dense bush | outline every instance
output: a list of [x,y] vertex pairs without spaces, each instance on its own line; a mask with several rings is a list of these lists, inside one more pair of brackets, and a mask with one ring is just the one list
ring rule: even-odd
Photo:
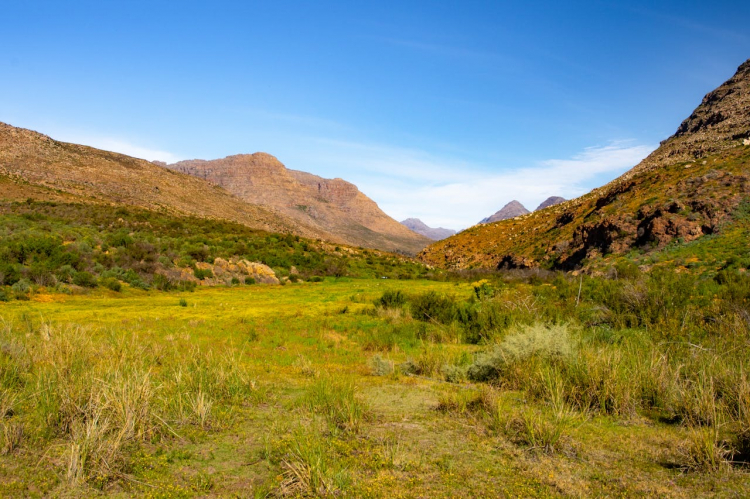
[[[194,267],[197,262],[214,262],[217,257],[228,259],[235,257],[264,263],[278,270],[281,275],[289,275],[291,267],[295,267],[303,279],[318,282],[325,275],[333,276],[410,278],[426,275],[427,269],[414,261],[378,251],[361,250],[348,253],[333,252],[324,243],[306,240],[290,235],[271,234],[250,229],[234,223],[188,217],[177,217],[143,210],[87,205],[32,202],[26,203],[0,203],[0,286],[11,286],[24,277],[37,286],[54,287],[57,282],[72,283],[78,274],[84,272],[92,275],[92,280],[84,274],[78,277],[81,286],[89,287],[101,279],[113,277],[136,288],[181,289],[182,285],[172,286],[157,278],[160,268]],[[199,270],[196,274],[201,280],[211,276],[208,271]]]

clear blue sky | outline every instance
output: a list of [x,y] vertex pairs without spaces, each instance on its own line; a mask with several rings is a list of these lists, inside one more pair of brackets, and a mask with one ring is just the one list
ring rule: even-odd
[[467,227],[516,198],[532,209],[548,195],[576,196],[607,181],[631,167],[673,131],[709,91],[731,76],[739,64],[750,57],[750,3],[743,1],[681,2],[324,2],[254,2],[64,1],[5,0],[0,7],[0,121],[42,132],[57,138],[154,159],[214,158],[258,151],[272,153],[290,168],[351,180],[394,218],[419,217],[432,226]]

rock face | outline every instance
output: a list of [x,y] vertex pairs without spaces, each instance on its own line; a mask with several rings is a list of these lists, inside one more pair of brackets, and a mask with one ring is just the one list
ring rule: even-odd
[[523,217],[489,225],[475,226],[451,238],[435,243],[419,255],[425,263],[450,268],[513,268],[543,266],[550,268],[569,269],[595,265],[601,256],[623,254],[635,249],[646,252],[660,249],[673,242],[686,243],[706,235],[719,233],[736,216],[742,216],[741,204],[750,197],[750,59],[740,66],[734,76],[706,96],[695,110],[660,147],[632,169],[608,184],[581,197],[552,206]]
[[506,205],[494,214],[480,221],[480,224],[485,224],[499,221],[509,219],[528,214],[530,211],[525,208],[520,202],[513,200]]
[[202,286],[231,285],[233,277],[243,283],[248,278],[252,278],[255,283],[270,284],[279,284],[279,280],[271,268],[261,263],[235,258],[228,260],[216,258],[213,263],[199,262],[195,263],[196,268],[203,271],[210,271],[212,276],[199,279],[195,276],[193,269],[180,267],[158,269],[157,273],[161,274],[173,281],[185,281],[194,282]]
[[435,241],[444,239],[455,234],[455,230],[440,227],[438,228],[431,228],[419,219],[415,218],[409,218],[400,222],[401,224],[413,231]]
[[541,203],[534,211],[538,211],[546,208],[552,206],[559,204],[566,201],[566,199],[558,196],[551,196]]
[[168,165],[169,169],[194,176],[219,186],[248,202],[272,208],[302,223],[332,235],[334,241],[353,245],[414,254],[429,244],[430,240],[409,230],[382,212],[376,203],[360,192],[356,186],[341,179],[326,179],[304,172],[288,169],[274,157],[265,153],[256,153],[231,156],[215,160],[190,160]]
[[173,213],[234,221],[255,229],[294,234],[311,238],[326,238],[328,234],[268,208],[242,201],[225,190],[194,177],[163,168],[151,162],[85,146],[60,142],[40,133],[0,123],[0,198],[15,200],[36,199],[50,201],[117,204]]

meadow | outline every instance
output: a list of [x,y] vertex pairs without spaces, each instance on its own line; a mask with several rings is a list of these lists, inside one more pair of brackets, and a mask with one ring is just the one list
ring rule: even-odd
[[672,272],[645,276],[623,266],[615,279],[535,272],[465,276],[446,281],[336,278],[282,285],[199,288],[192,292],[167,292],[124,285],[119,293],[102,287],[71,295],[36,290],[29,299],[0,302],[0,496],[19,496],[270,497],[278,496],[422,497],[441,496],[511,497],[588,496],[745,496],[750,488],[745,462],[750,444],[750,383],[747,379],[747,278],[735,271],[704,279]]

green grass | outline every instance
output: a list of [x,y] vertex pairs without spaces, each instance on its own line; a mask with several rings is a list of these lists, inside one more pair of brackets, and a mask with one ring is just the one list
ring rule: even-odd
[[[167,497],[301,495],[339,495],[357,497],[432,496],[745,495],[750,484],[743,467],[729,465],[727,451],[747,409],[727,388],[741,385],[740,369],[702,356],[691,363],[659,364],[659,343],[623,329],[609,337],[570,314],[567,335],[574,348],[549,340],[543,348],[530,347],[511,332],[530,314],[535,320],[550,319],[569,298],[563,281],[551,293],[549,284],[496,283],[497,294],[483,288],[481,300],[471,283],[342,279],[318,283],[198,289],[194,292],[157,292],[124,286],[120,293],[100,287],[86,295],[32,294],[30,300],[0,303],[0,409],[3,413],[0,443],[0,495],[7,497],[110,494]],[[432,293],[450,297],[457,307],[495,307],[514,316],[510,327],[482,321],[482,327],[499,327],[488,342],[468,343],[460,314],[448,325],[411,317],[410,300]],[[473,383],[445,366],[465,371],[482,351],[493,351],[495,342],[507,358],[498,384]],[[644,393],[683,394],[666,406],[642,403]],[[673,423],[664,409],[701,416],[704,421]],[[374,307],[374,302],[398,292],[395,308]],[[673,376],[678,365],[683,376],[702,366],[711,378]],[[592,305],[593,287],[571,314]],[[658,383],[677,382],[669,391]],[[651,348],[655,357],[640,357]]]

